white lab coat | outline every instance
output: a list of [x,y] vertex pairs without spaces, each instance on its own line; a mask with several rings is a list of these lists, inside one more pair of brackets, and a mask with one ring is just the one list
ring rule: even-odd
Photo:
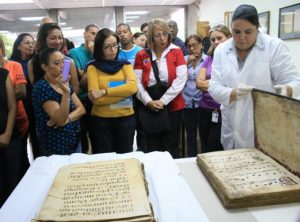
[[[232,38],[219,45],[215,51],[214,55],[214,59],[212,67],[212,75],[208,90],[210,94],[217,102],[221,104],[222,120],[221,141],[224,148],[228,149],[250,147],[254,147],[254,134],[253,111],[253,105],[251,95],[243,97],[242,99],[229,103],[230,94],[233,89],[237,88],[239,84],[243,84],[251,86],[258,89],[274,92],[273,85],[282,84],[291,86],[293,90],[293,97],[299,97],[300,93],[300,76],[285,45],[280,39],[260,33],[258,33],[256,43],[249,54],[241,71],[239,70],[237,56]],[[277,110],[270,110],[271,113]]]

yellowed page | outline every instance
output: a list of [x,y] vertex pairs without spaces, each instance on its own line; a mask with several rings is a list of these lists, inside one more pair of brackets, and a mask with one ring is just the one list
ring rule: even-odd
[[140,162],[136,159],[129,159],[125,160],[119,160],[94,162],[83,164],[77,164],[66,166],[60,169],[50,190],[42,208],[36,220],[41,221],[114,221],[121,218],[125,221],[130,221],[129,218],[133,219],[146,216],[151,219],[146,221],[152,221],[152,211],[148,199],[143,170]]
[[[247,149],[241,149],[231,150],[201,154],[198,155],[197,160],[199,166],[204,172],[223,201],[225,201],[225,205],[232,206],[236,204],[240,206],[251,206],[251,201],[254,202],[252,206],[283,202],[281,203],[296,201],[300,201],[300,178],[290,172],[275,161],[255,148],[251,148]],[[239,199],[244,200],[239,202]]]

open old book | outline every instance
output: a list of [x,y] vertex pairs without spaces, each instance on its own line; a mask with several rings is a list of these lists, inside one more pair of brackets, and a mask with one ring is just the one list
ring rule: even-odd
[[142,164],[136,159],[127,159],[125,160],[117,160],[94,162],[79,164],[68,165],[60,169],[42,207],[33,222],[51,221],[56,222],[87,222],[85,221],[94,222],[106,221],[109,222],[154,222],[154,215],[148,197],[148,191]]
[[273,204],[279,204],[300,201],[300,105],[300,101],[266,92],[258,90],[253,90],[252,94],[253,98],[255,126],[255,138],[256,148],[239,149],[200,154],[197,157],[197,163],[221,199],[225,207],[229,208],[250,207]]

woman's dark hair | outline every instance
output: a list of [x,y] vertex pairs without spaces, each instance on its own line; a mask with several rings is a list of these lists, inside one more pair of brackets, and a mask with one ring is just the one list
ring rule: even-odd
[[41,79],[45,74],[45,72],[41,67],[42,64],[48,65],[49,63],[49,59],[52,53],[53,54],[55,52],[61,52],[57,49],[53,48],[45,48],[38,54],[37,54],[34,56],[32,61],[33,67],[36,67],[34,74],[34,83]]
[[68,50],[75,48],[75,47],[74,43],[70,40],[66,38],[64,38],[65,45]]
[[40,52],[40,53],[35,55],[32,60],[32,63],[34,71],[34,82],[32,83],[35,83],[41,79],[45,74],[45,70],[42,69],[41,65],[43,64],[48,65],[49,63],[49,59],[52,53],[57,52],[59,52],[59,50],[54,48],[46,48],[41,51]]
[[[42,50],[46,48],[48,48],[46,39],[49,34],[52,30],[57,29],[61,31],[61,29],[57,23],[44,23],[40,28],[38,32],[37,37],[35,48],[35,52],[38,53]],[[62,47],[63,48],[64,46],[64,42]]]
[[141,35],[145,35],[147,38],[147,35],[143,32],[136,32],[133,36],[134,39],[136,39],[140,37]]
[[47,49],[43,49],[40,53],[39,56],[40,64],[48,65],[49,63],[49,59],[52,53],[53,54],[55,52],[61,52],[57,49],[53,48],[45,48]]
[[[116,33],[107,28],[104,28],[97,32],[96,38],[95,36],[94,49],[93,56],[96,61],[104,60],[104,42],[108,37],[113,36],[116,38],[117,44],[119,44],[119,39]],[[116,58],[118,57],[119,49],[119,47],[117,53]]]
[[[44,23],[40,28],[37,35],[37,38],[35,46],[35,53],[36,53],[32,60],[33,73],[34,77],[34,83],[40,79],[44,74],[44,70],[41,67],[41,65],[39,55],[41,51],[48,48],[46,39],[51,31],[57,29],[61,31],[61,29],[58,25],[57,23]],[[64,43],[62,46],[63,49],[64,45]]]
[[243,19],[248,21],[254,25],[258,28],[259,26],[258,12],[254,6],[250,5],[243,4],[243,5],[238,6],[233,13],[232,20],[232,22],[238,19]]
[[[23,40],[26,36],[29,36],[34,40],[33,36],[31,34],[27,33],[21,33],[17,38],[14,43],[12,53],[10,57],[11,60],[17,61],[21,61],[22,55],[21,56],[21,52],[18,48]],[[31,58],[33,56],[32,54]]]
[[150,25],[148,24],[150,23],[145,22],[147,23],[143,23],[140,28],[140,29],[142,32],[144,28]]

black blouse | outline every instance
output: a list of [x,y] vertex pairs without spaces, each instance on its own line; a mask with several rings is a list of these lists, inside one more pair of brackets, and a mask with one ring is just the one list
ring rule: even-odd
[[3,134],[5,131],[7,123],[8,113],[7,95],[6,86],[6,82],[8,75],[9,72],[5,69],[4,68],[0,68],[0,134]]

